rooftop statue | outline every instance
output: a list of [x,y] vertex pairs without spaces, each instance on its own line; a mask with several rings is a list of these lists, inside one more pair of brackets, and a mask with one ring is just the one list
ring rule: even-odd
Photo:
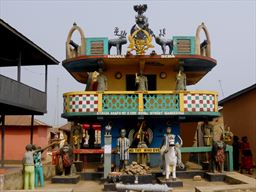
[[159,45],[160,45],[164,55],[166,54],[166,48],[168,45],[169,49],[169,53],[171,56],[173,49],[173,41],[170,39],[165,39],[164,37],[166,33],[165,32],[165,28],[161,30],[160,28],[160,31],[159,36],[157,36],[153,35],[155,39],[155,42]]
[[130,34],[128,37],[130,44],[128,47],[128,51],[130,51],[135,50],[137,55],[144,55],[146,50],[154,47],[152,44],[153,31],[149,28],[148,19],[143,13],[147,10],[147,5],[145,4],[141,5],[136,5],[135,4],[134,9],[138,14],[135,18],[136,25],[135,23],[132,28]]
[[126,31],[121,31],[119,35],[118,32],[119,34],[119,28],[117,27],[115,27],[114,33],[118,38],[108,40],[108,49],[109,47],[108,51],[110,55],[110,53],[111,47],[114,46],[115,46],[117,50],[117,55],[121,55],[122,49],[122,45],[126,44],[127,42],[126,35],[127,35]]

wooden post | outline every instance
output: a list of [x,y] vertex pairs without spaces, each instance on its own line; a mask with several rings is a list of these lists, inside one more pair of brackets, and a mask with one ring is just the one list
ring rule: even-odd
[[5,145],[4,147],[5,141],[5,115],[1,115],[2,124],[1,129],[1,166],[3,169],[4,165],[4,149]]
[[34,129],[33,131],[34,121],[34,115],[31,116],[31,121],[30,134],[30,144],[33,144],[33,135]]
[[20,82],[21,80],[21,55],[22,57],[21,50],[19,54],[19,59],[17,69],[17,81]]

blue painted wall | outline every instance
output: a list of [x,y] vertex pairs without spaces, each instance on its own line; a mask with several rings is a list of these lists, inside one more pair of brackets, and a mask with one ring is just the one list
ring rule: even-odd
[[[103,123],[103,127],[107,125],[110,120],[113,124],[111,133],[112,135],[112,148],[116,148],[117,138],[118,140],[120,130],[124,128],[127,132],[127,137],[130,130],[136,127],[139,120],[135,119],[124,118],[121,118],[117,119],[109,119],[104,121]],[[147,127],[151,128],[153,132],[153,140],[151,144],[150,143],[149,148],[159,148],[161,144],[165,134],[167,125],[166,126],[166,122],[169,120],[166,118],[153,118],[146,120]],[[158,154],[150,154],[150,165],[153,166],[158,166],[160,161],[160,155]],[[180,134],[179,123],[177,122],[172,122],[171,125],[172,129],[172,133],[176,135]],[[104,145],[104,138],[105,130],[103,129],[102,130],[101,141],[103,147]],[[130,162],[132,161],[136,161],[136,154],[130,154]],[[111,159],[116,162],[118,166],[118,158],[114,159],[114,158]]]

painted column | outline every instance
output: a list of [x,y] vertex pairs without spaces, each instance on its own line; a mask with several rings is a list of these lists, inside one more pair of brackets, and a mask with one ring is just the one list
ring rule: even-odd
[[105,133],[104,140],[104,144],[105,142],[104,149],[104,178],[107,178],[108,174],[111,172],[111,155],[112,147],[111,149],[112,140],[112,136],[110,135],[106,135]]

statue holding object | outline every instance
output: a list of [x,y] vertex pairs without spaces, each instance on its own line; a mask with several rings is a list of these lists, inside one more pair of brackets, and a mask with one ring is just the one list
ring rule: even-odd
[[[29,189],[34,190],[35,184],[35,168],[34,155],[37,153],[41,152],[46,149],[59,142],[57,141],[51,144],[46,146],[46,147],[34,150],[33,149],[33,145],[31,144],[29,144],[25,147],[26,151],[24,154],[23,161],[22,160],[23,164],[24,182],[24,189],[27,190]],[[43,183],[44,182],[41,182],[41,186]]]
[[148,81],[147,77],[143,74],[143,72],[142,70],[138,76],[136,72],[135,77],[135,83],[139,85],[138,86],[137,90],[140,91],[147,91],[148,89]]
[[97,91],[104,91],[108,90],[107,77],[104,75],[103,70],[101,67],[99,70],[99,75],[97,77],[97,83],[98,83],[97,87]]
[[179,67],[179,71],[176,77],[176,90],[186,90],[186,83],[187,85],[186,78],[186,74],[184,72],[184,68],[185,67],[181,66]]

